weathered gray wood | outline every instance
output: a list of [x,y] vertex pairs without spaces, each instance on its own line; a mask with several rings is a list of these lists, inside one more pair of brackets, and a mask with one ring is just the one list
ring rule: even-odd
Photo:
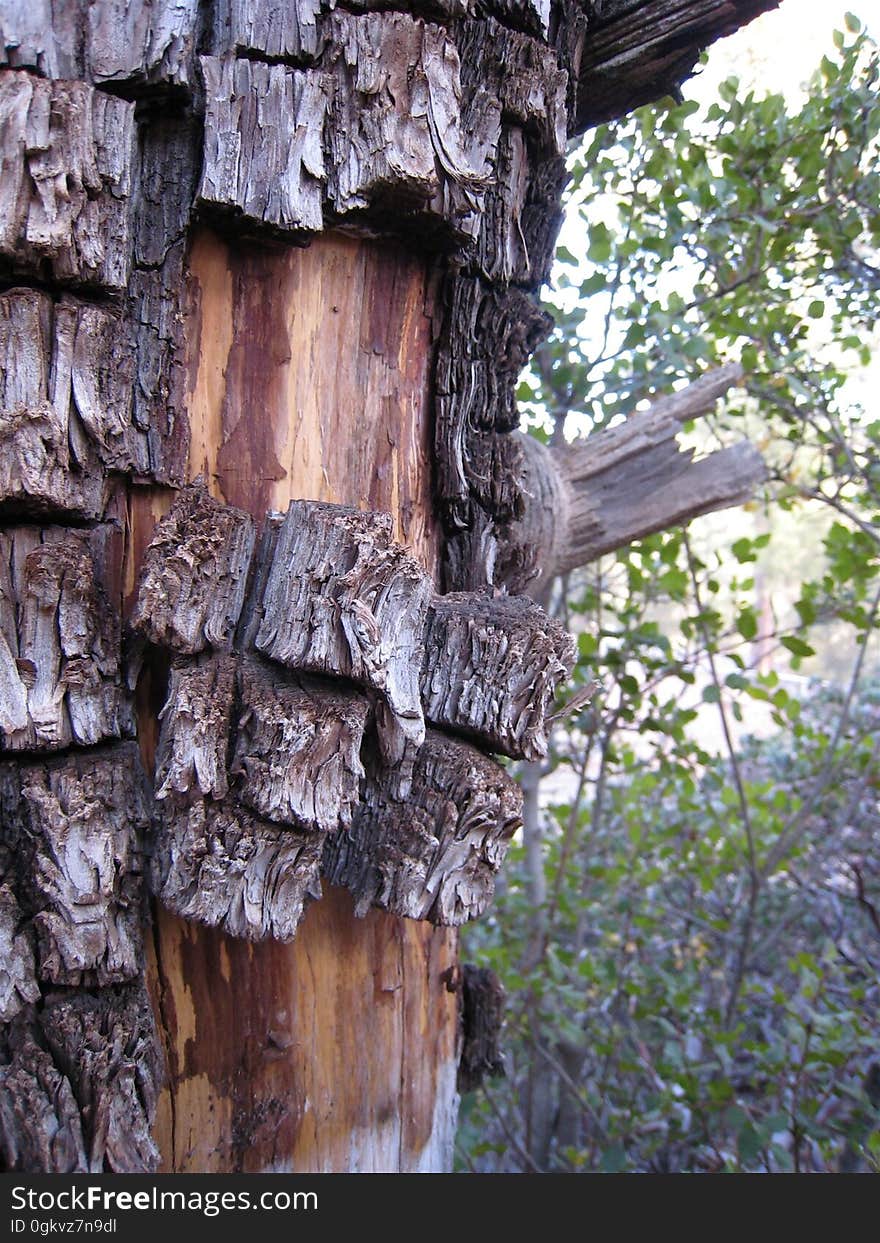
[[0,17],[0,66],[35,69],[49,78],[84,79],[92,83],[112,83],[114,87],[135,95],[147,88],[189,85],[197,25],[198,0],[98,0],[4,0]]
[[759,14],[778,6],[779,0],[605,0],[591,6],[591,19],[578,60],[576,101],[570,120],[570,131],[579,133],[593,125],[619,116],[674,90],[693,70],[703,49],[716,39],[732,33]]
[[164,1069],[151,1006],[142,977],[129,984],[81,994],[49,994],[40,1017],[40,1026],[55,1063],[69,1077],[81,1116],[90,1172],[145,1173],[155,1171],[160,1157],[151,1133]]
[[458,1087],[461,1092],[474,1091],[488,1077],[503,1077],[506,1073],[504,1054],[500,1043],[504,1017],[505,997],[503,986],[493,970],[464,962],[460,975],[462,1046],[458,1075]]
[[0,533],[0,750],[60,750],[72,744],[91,745],[118,737],[132,728],[120,667],[120,617],[103,590],[101,560],[110,550],[105,531],[68,531],[62,528],[17,527]]
[[532,761],[546,755],[548,747],[547,719],[560,683],[571,675],[575,657],[574,640],[562,627],[525,596],[494,596],[478,593],[455,593],[435,597],[428,614],[421,684],[426,719],[459,735],[472,736],[489,750]]
[[143,965],[142,927],[144,916],[141,881],[144,838],[149,823],[146,796],[136,745],[128,742],[109,748],[92,749],[37,763],[7,763],[0,766],[3,818],[0,830],[15,862],[17,900],[31,921],[36,939],[38,979],[62,985],[103,985],[136,978]]
[[8,1023],[25,1007],[39,998],[40,992],[36,977],[36,972],[33,935],[19,904],[12,884],[3,882],[0,886],[0,1023]]
[[226,654],[204,653],[195,660],[180,659],[172,665],[167,700],[159,716],[161,727],[156,755],[155,796],[158,801],[174,795],[209,795],[220,799],[228,792],[227,754],[229,749],[236,673],[236,658]]
[[185,918],[222,929],[230,935],[254,940],[273,939],[286,942],[293,938],[307,902],[320,896],[320,867],[324,833],[306,833],[259,819],[229,796],[219,802],[204,797],[178,806],[169,798],[159,805],[159,833],[152,863],[152,883],[155,892],[169,909]]
[[33,1173],[82,1173],[88,1170],[80,1113],[69,1080],[55,1065],[51,1056],[36,1042],[28,1026],[15,1034],[0,1064],[0,1150],[6,1170]]
[[159,1156],[151,1132],[164,1070],[151,1008],[142,978],[130,984],[88,992],[49,992],[40,1008],[24,1011],[0,1038],[0,1149],[7,1169],[35,1173],[138,1173],[155,1171]]
[[370,774],[351,827],[327,839],[323,872],[330,882],[347,885],[355,897],[357,914],[364,915],[372,905],[403,916],[456,926],[480,915],[493,897],[494,881],[512,836],[521,824],[522,796],[519,786],[501,767],[466,742],[429,730],[416,758],[411,791],[406,799],[397,798],[395,781],[379,769]]
[[363,774],[360,752],[370,707],[365,696],[308,678],[291,679],[251,658],[243,658],[240,668],[240,712],[231,769],[240,801],[266,820],[326,834],[348,825],[359,795],[359,781]]
[[23,72],[0,71],[0,273],[122,291],[131,273],[130,201],[133,185],[135,144],[134,105],[77,82],[48,82]]
[[145,554],[137,598],[132,616],[132,627],[154,643],[181,655],[193,655],[207,647],[228,650],[242,608],[255,538],[253,522],[247,513],[214,500],[199,481],[180,492],[168,514],[160,521]]
[[271,566],[260,601],[261,619],[254,642],[259,652],[293,670],[345,677],[377,694],[377,722],[383,755],[388,766],[397,766],[425,736],[418,681],[424,620],[433,587],[427,572],[391,537],[391,516],[315,502],[296,501],[291,504],[278,535]]

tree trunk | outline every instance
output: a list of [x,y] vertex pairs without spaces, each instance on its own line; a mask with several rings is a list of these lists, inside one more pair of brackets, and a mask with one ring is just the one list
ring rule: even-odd
[[498,0],[292,1],[281,9],[258,0],[46,0],[33,6],[5,0],[0,11],[0,441],[0,745],[0,942],[0,1150],[9,1168],[33,1170],[436,1170],[450,1167],[462,1030],[454,925],[483,911],[520,810],[520,793],[489,752],[536,760],[547,750],[546,714],[574,656],[570,640],[529,601],[505,599],[500,588],[525,582],[540,557],[528,539],[508,540],[526,505],[513,390],[519,370],[549,325],[536,300],[552,256],[568,133],[663,90],[692,67],[701,46],[772,4],[771,0],[655,0],[598,5]]
[[[454,1126],[457,1029],[456,995],[445,987],[457,952],[455,932],[376,911],[356,920],[348,893],[327,886],[321,901],[310,905],[293,944],[251,943],[157,910],[152,978],[166,1043],[170,1084],[160,1100],[157,1134],[164,1168],[176,1170],[413,1170],[449,1167]],[[426,409],[433,293],[426,264],[385,244],[327,234],[305,250],[226,243],[203,231],[193,239],[190,265],[195,286],[187,336],[194,382],[188,401],[193,440],[189,473],[204,476],[213,495],[247,510],[255,520],[299,497],[386,510],[396,516],[398,534],[431,570],[437,565],[438,531],[431,511]],[[141,491],[132,510],[132,539],[141,546],[151,533],[151,498]]]

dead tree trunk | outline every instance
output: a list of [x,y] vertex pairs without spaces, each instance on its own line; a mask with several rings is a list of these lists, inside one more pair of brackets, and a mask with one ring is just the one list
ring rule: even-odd
[[[292,0],[282,7],[257,0],[2,0],[0,7],[0,779],[0,1150],[8,1168],[28,1170],[429,1170],[450,1166],[462,1032],[454,926],[484,910],[521,806],[519,792],[491,754],[535,758],[546,746],[545,714],[572,660],[571,641],[530,602],[498,594],[542,570],[535,540],[520,530],[530,493],[512,393],[518,371],[549,326],[535,299],[553,253],[567,135],[666,90],[692,67],[701,46],[773,4],[771,0],[636,0],[607,3],[489,0]],[[546,484],[576,497],[583,469]]]

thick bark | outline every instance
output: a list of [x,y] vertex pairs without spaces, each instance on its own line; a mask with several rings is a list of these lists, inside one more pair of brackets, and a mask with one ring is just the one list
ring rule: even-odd
[[504,1054],[500,1044],[503,1022],[505,998],[502,984],[492,970],[465,963],[461,972],[462,1006],[462,1052],[459,1066],[458,1083],[461,1091],[473,1091],[488,1077],[503,1077],[506,1072]]

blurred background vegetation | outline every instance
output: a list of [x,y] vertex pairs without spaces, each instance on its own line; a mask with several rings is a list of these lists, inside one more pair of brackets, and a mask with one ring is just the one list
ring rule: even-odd
[[505,1075],[464,1096],[458,1144],[458,1168],[485,1171],[880,1171],[880,642],[880,376],[875,360],[880,292],[880,66],[877,45],[849,14],[804,92],[786,96],[723,79],[707,98],[665,102],[591,134],[572,155],[568,215],[549,304],[558,327],[521,382],[520,403],[534,434],[547,440],[594,434],[720,363],[741,361],[746,382],[687,433],[701,452],[746,436],[762,450],[771,477],[753,504],[645,539],[554,584],[550,606],[579,638],[578,684],[600,683],[592,702],[556,727],[549,761],[517,768],[526,793],[525,832],[515,843],[492,912],[464,935],[464,956],[497,972],[507,993]]

